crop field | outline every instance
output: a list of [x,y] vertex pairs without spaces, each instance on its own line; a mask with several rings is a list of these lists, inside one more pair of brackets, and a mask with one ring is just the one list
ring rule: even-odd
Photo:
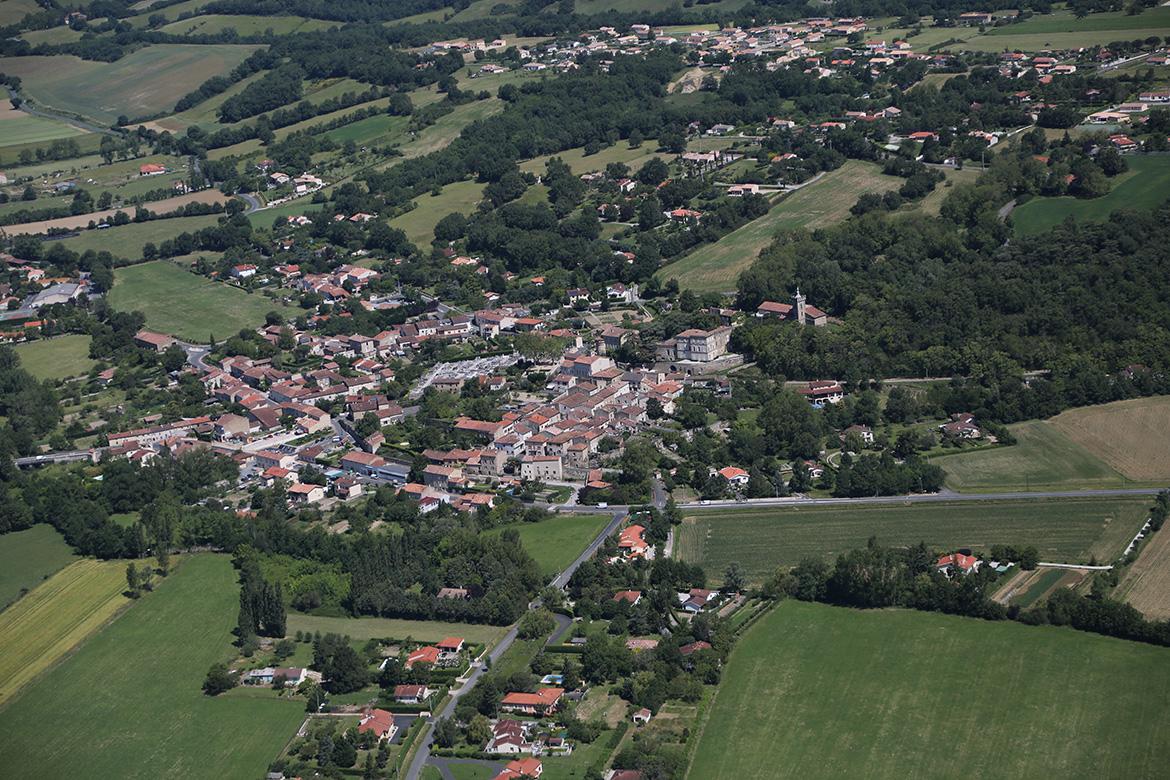
[[76,559],[71,549],[53,527],[46,524],[39,524],[25,530],[13,532],[0,536],[0,611],[20,597],[22,590],[30,590],[56,572]]
[[1072,439],[1064,428],[1054,425],[1054,421],[1030,421],[1009,426],[1018,443],[1010,446],[944,455],[931,459],[947,473],[947,485],[955,490],[971,492],[1007,492],[1024,490],[1091,489],[1133,486],[1132,482],[1099,457]]
[[1164,734],[1170,726],[1170,649],[1051,627],[1038,627],[900,610],[860,611],[787,600],[747,631],[729,658],[688,774],[689,778],[830,778],[856,775],[860,766],[867,778],[944,777],[1154,777],[1163,775],[1170,753]]
[[[98,629],[129,601],[122,593],[126,586],[124,562],[83,559],[66,566],[0,614],[0,705],[4,704],[33,679],[56,663],[78,644]],[[2,757],[4,747],[0,746],[0,775],[5,775],[6,763]],[[0,726],[0,732],[7,733],[7,727]]]
[[239,35],[244,36],[264,34],[269,30],[278,35],[286,35],[327,29],[341,23],[290,15],[282,16],[233,15],[208,14],[191,17],[170,23],[159,29],[161,32],[173,35],[216,35],[230,28],[235,29]]
[[208,215],[157,220],[104,229],[84,230],[75,236],[61,239],[52,239],[52,243],[60,241],[65,247],[80,253],[92,248],[96,252],[107,251],[115,256],[134,260],[142,257],[142,249],[146,243],[157,243],[185,232],[192,232],[218,224],[219,215]]
[[89,357],[90,335],[70,334],[18,344],[14,348],[21,361],[21,366],[39,379],[59,379],[86,374],[95,362]]
[[471,180],[449,184],[443,187],[438,195],[423,195],[416,199],[414,209],[391,220],[390,226],[402,229],[413,243],[422,248],[427,248],[434,239],[434,227],[444,217],[453,212],[458,212],[469,216],[482,198],[485,185]]
[[1034,198],[1011,212],[1016,232],[1026,235],[1038,233],[1056,226],[1070,217],[1079,222],[1106,220],[1114,210],[1151,210],[1163,204],[1170,196],[1170,155],[1140,155],[1125,157],[1131,170],[1118,176],[1110,192],[1100,198],[1084,199],[1067,196]]
[[1051,424],[1075,442],[1103,460],[1126,477],[1136,481],[1170,482],[1170,396],[1155,396],[1069,410],[1051,419]]
[[413,639],[420,641],[434,642],[449,636],[458,636],[474,643],[493,643],[502,637],[507,628],[491,625],[369,617],[355,618],[316,616],[289,611],[287,621],[287,632],[294,635],[296,631],[334,633],[350,636],[354,641],[363,641],[373,638]]
[[851,159],[837,170],[827,173],[819,180],[785,197],[766,214],[728,234],[715,243],[706,245],[661,269],[657,275],[664,281],[673,277],[685,288],[700,292],[723,292],[735,289],[739,275],[752,264],[760,252],[769,245],[778,231],[784,229],[824,227],[846,219],[858,197],[865,192],[883,193],[901,186],[903,179],[882,174],[876,165]]
[[112,308],[125,311],[143,311],[147,326],[154,330],[203,343],[212,335],[218,338],[225,338],[245,328],[253,328],[262,324],[267,312],[286,310],[282,305],[260,294],[251,294],[237,288],[188,272],[167,261],[154,261],[115,270],[115,286],[108,295]]
[[211,76],[226,74],[258,47],[249,45],[204,45],[166,44],[148,46],[133,52],[113,63],[90,61],[67,55],[9,57],[4,60],[4,72],[22,77],[24,91],[35,101],[49,107],[90,118],[101,123],[112,123],[120,114],[135,118],[169,111],[181,96],[194,89]]
[[[518,531],[523,546],[540,566],[545,575],[550,578],[567,567],[605,527],[611,518],[606,515],[588,515],[567,513],[538,523],[523,523],[506,527]],[[494,529],[488,533],[497,534],[504,529]]]
[[1165,527],[1146,540],[1139,553],[1138,559],[1130,566],[1113,594],[1114,598],[1122,599],[1151,619],[1162,620],[1170,619],[1170,534]]
[[1099,561],[1116,559],[1147,518],[1148,498],[1136,497],[1016,500],[802,507],[762,507],[690,512],[676,535],[676,557],[703,566],[711,578],[720,578],[730,562],[740,562],[752,582],[762,582],[782,566],[793,566],[806,556],[831,560],[845,552],[865,546],[871,536],[883,545],[910,546],[922,542],[937,550],[964,548],[985,549],[995,543],[1037,547],[1041,560],[1055,562],[1086,562],[1094,555]]
[[[229,658],[238,597],[235,575],[227,556],[201,555],[185,561],[156,588],[0,712],[0,775],[15,777],[105,777],[138,778],[179,777],[254,778],[260,776],[303,719],[303,703],[266,698],[209,698],[199,690],[209,665]],[[45,739],[46,726],[68,738]]]

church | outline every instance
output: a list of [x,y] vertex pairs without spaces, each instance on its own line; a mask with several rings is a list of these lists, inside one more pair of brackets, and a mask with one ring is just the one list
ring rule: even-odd
[[818,308],[806,302],[806,298],[798,288],[793,298],[793,304],[788,304],[770,301],[764,301],[757,308],[756,317],[776,317],[782,319],[795,321],[802,325],[811,325],[815,327],[824,327],[827,323],[827,314]]

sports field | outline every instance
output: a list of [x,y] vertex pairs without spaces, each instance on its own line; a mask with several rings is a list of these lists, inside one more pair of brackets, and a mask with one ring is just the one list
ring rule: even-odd
[[193,274],[165,261],[154,261],[115,270],[115,287],[109,292],[109,303],[116,309],[126,311],[143,311],[148,328],[205,344],[211,334],[221,340],[245,328],[253,328],[263,323],[266,314],[273,310],[289,312],[287,308],[260,294],[254,294]]
[[25,530],[10,533],[0,536],[0,611],[19,598],[22,589],[30,590],[76,559],[73,552],[54,528],[46,524],[39,524]]
[[108,777],[131,778],[192,777],[253,779],[261,776],[303,719],[303,703],[266,698],[208,698],[199,690],[209,665],[229,658],[238,602],[236,578],[228,556],[200,555],[183,562],[175,572],[62,663],[30,687],[0,713],[0,777]]
[[[51,667],[79,643],[97,630],[129,601],[122,593],[126,586],[124,562],[81,559],[62,569],[0,614],[0,706],[37,676]],[[5,740],[0,740],[0,776],[14,767],[2,758]],[[7,727],[0,725],[0,733],[7,733]]]
[[453,212],[470,215],[483,196],[485,185],[474,181],[463,181],[445,185],[437,196],[428,194],[421,196],[415,200],[416,208],[391,220],[390,226],[404,230],[411,242],[424,249],[429,247],[434,238],[434,227],[444,217]]
[[664,281],[671,278],[677,279],[682,287],[699,292],[722,292],[734,290],[740,273],[748,267],[781,229],[824,227],[846,219],[860,195],[867,192],[882,193],[900,187],[903,179],[882,174],[875,164],[850,159],[838,170],[827,173],[820,179],[789,195],[765,215],[728,234],[715,243],[706,245],[661,269],[657,275]]
[[748,631],[731,653],[687,777],[754,779],[864,776],[868,778],[1159,777],[1170,760],[1170,744],[1163,737],[1170,725],[1170,649],[1051,627],[1037,627],[902,610],[860,611],[787,600]]
[[[611,518],[606,515],[583,515],[568,513],[537,523],[525,523],[506,526],[519,532],[522,545],[538,564],[544,574],[550,578],[561,571],[571,563],[605,527]],[[504,529],[494,529],[488,532],[492,534],[500,533]]]
[[946,470],[948,486],[961,491],[976,492],[1154,486],[1170,483],[1170,397],[1158,396],[1069,410],[1049,420],[1025,422],[1010,427],[1018,442],[1013,446],[936,457],[933,462]]
[[21,366],[39,379],[59,379],[86,374],[95,363],[89,356],[91,337],[87,335],[71,334],[19,344],[14,348],[21,361]]
[[719,579],[730,562],[740,562],[753,582],[761,582],[782,566],[793,566],[806,556],[832,559],[844,552],[865,546],[871,535],[882,545],[908,546],[923,542],[939,551],[964,547],[984,549],[994,544],[1033,545],[1039,550],[1041,560],[1056,562],[1086,562],[1093,556],[1104,561],[1118,557],[1146,519],[1149,499],[1140,497],[1051,499],[893,504],[864,504],[845,506],[742,508],[691,512],[677,531],[676,554],[681,560],[702,565],[710,578]]
[[458,636],[475,643],[496,642],[504,633],[507,628],[489,625],[367,617],[355,618],[315,616],[289,611],[287,619],[287,630],[289,634],[301,631],[342,634],[350,636],[354,641],[362,641],[374,638],[404,639],[408,637],[419,641],[436,642],[448,636]]
[[1070,216],[1078,222],[1106,220],[1114,210],[1153,210],[1170,199],[1170,155],[1135,155],[1126,157],[1130,170],[1115,179],[1112,189],[1104,196],[1092,199],[1082,199],[1069,196],[1034,198],[1011,212],[1015,231],[1025,235],[1038,233],[1056,226]]
[[194,89],[212,76],[226,74],[258,47],[250,45],[206,45],[164,44],[141,48],[112,63],[84,60],[70,55],[9,57],[4,60],[4,72],[22,77],[22,90],[35,101],[49,107],[90,118],[101,123],[112,123],[120,114],[135,118],[169,111],[181,96]]
[[1113,596],[1129,603],[1149,618],[1160,620],[1170,619],[1170,529],[1163,527],[1145,542],[1139,553],[1139,557],[1126,571]]

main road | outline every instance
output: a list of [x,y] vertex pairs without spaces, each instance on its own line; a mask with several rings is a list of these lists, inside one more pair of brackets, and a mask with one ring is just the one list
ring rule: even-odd
[[[406,779],[411,780],[418,780],[429,758],[434,727],[438,720],[451,717],[460,698],[471,690],[486,671],[488,664],[481,664],[473,669],[460,688],[452,692],[446,704],[437,715],[433,714],[429,717],[425,725],[418,748],[406,772]],[[614,511],[611,520],[603,530],[569,566],[551,580],[550,586],[563,589],[581,564],[593,556],[606,540],[619,527],[627,513],[623,507],[620,511]],[[488,658],[493,665],[502,656],[517,638],[517,626],[512,626],[497,645],[488,654]],[[534,601],[528,608],[533,609],[540,604]],[[592,508],[595,513],[598,508]]]

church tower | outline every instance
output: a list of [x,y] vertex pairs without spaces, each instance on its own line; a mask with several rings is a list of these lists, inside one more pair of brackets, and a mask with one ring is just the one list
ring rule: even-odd
[[794,299],[794,306],[796,319],[800,325],[806,325],[806,298],[803,296],[798,287]]

